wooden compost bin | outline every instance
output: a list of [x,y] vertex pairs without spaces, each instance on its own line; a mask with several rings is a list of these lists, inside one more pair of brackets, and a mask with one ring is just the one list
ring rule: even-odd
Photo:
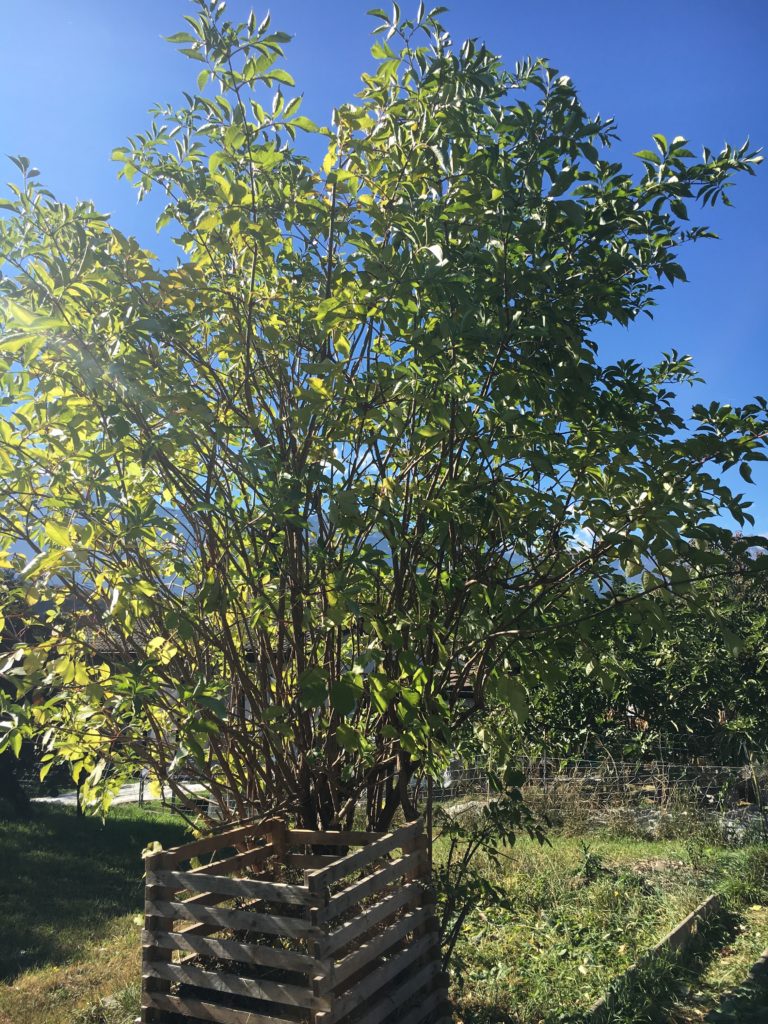
[[427,843],[420,820],[387,834],[291,829],[280,819],[247,825],[147,857],[145,923],[143,934],[142,1022],[219,1022],[223,1024],[440,1024],[451,1020],[446,977],[441,970],[438,928],[428,887]]

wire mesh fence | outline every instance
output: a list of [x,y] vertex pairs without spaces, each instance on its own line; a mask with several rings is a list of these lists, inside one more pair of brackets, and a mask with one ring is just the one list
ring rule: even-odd
[[[744,803],[768,805],[768,763],[750,763],[739,766],[716,764],[684,764],[661,761],[617,761],[611,758],[570,760],[547,757],[525,759],[521,763],[524,794],[537,794],[555,801],[560,797],[593,805],[626,805],[651,804],[662,807],[684,802],[696,803],[704,807],[727,806]],[[433,800],[439,803],[466,797],[481,798],[491,795],[489,775],[480,768],[454,764],[433,785]]]
[[[710,763],[682,763],[658,759],[618,760],[608,757],[597,759],[567,759],[543,756],[520,759],[522,796],[528,806],[546,814],[555,811],[583,817],[595,811],[648,810],[663,812],[685,808],[758,815],[768,822],[768,757],[764,756],[739,765]],[[430,783],[424,776],[412,779],[409,787],[412,804],[423,813],[430,798],[435,805],[470,800],[487,800],[496,794],[488,773],[480,766],[468,766],[456,761]],[[135,802],[149,810],[169,809],[220,817],[220,809],[211,803],[208,787],[197,778],[177,778],[173,787],[152,787],[142,776],[120,790],[116,803]],[[19,779],[29,796],[77,805],[77,794],[64,786],[42,796],[38,774],[27,772]],[[178,793],[186,797],[180,804]]]

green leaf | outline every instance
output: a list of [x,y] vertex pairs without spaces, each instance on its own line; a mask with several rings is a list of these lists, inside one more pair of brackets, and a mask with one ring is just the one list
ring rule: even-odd
[[563,212],[570,223],[578,227],[583,226],[586,216],[585,211],[581,204],[574,200],[567,199],[555,201],[557,208]]
[[347,672],[331,687],[331,705],[340,715],[347,715],[352,713],[363,694],[363,675]]
[[528,706],[527,692],[520,680],[511,675],[505,674],[499,674],[494,677],[492,691],[497,698],[505,703],[513,712],[521,724],[527,719],[529,711]]
[[340,747],[350,753],[362,752],[364,748],[363,738],[359,731],[346,723],[342,722],[336,727],[336,741]]
[[298,681],[299,703],[302,708],[309,709],[315,709],[321,707],[327,699],[327,673],[323,668],[315,667],[303,671]]
[[33,313],[9,298],[3,298],[2,303],[6,317],[9,322],[15,321],[26,327],[32,326],[38,320],[37,316]]
[[52,542],[61,547],[68,547],[71,543],[69,527],[63,524],[48,520],[44,525],[45,532]]
[[295,86],[295,81],[292,75],[283,69],[277,68],[271,70],[268,77],[281,83],[290,86]]
[[742,652],[744,646],[744,642],[742,638],[731,630],[725,623],[721,622],[719,628],[727,651],[730,655],[735,656]]
[[316,132],[319,130],[317,124],[309,118],[300,114],[299,116],[293,118],[290,123],[296,127],[307,132]]

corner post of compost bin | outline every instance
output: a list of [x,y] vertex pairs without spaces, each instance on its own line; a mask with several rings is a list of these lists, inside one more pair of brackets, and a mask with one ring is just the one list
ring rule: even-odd
[[[315,958],[317,966],[310,982],[314,999],[318,1005],[322,998],[321,989],[327,992],[329,982],[332,982],[333,968],[333,958],[324,956],[323,945],[319,937],[320,929],[327,926],[327,911],[330,897],[328,886],[314,875],[314,870],[304,870],[304,883],[310,894],[309,916],[311,924],[318,930],[318,937],[312,940],[310,944],[311,955]],[[323,999],[324,1006],[316,1005],[310,1012],[310,1024],[328,1024],[332,1018],[327,999]]]
[[430,992],[438,994],[437,1016],[441,1021],[446,1017],[450,1021],[450,1006],[448,997],[449,979],[447,973],[442,969],[440,925],[437,915],[436,898],[432,881],[432,835],[421,832],[403,845],[403,853],[417,853],[417,865],[408,877],[418,883],[420,892],[417,903],[426,911],[426,921],[415,931],[415,938],[422,936],[429,936],[431,940],[427,950],[421,959],[424,964],[432,962],[436,968]]
[[286,822],[282,819],[276,817],[268,820],[265,824],[269,829],[267,835],[268,841],[272,844],[274,862],[273,877],[275,881],[279,880],[284,866],[288,847],[288,830]]
[[[415,882],[418,887],[418,894],[411,905],[412,909],[420,907],[427,911],[427,920],[414,931],[416,938],[433,932],[436,921],[434,914],[434,906],[435,902],[431,887],[430,840],[429,835],[420,830],[418,834],[405,841],[402,848],[404,855],[415,855],[415,865],[405,876],[406,882]],[[425,959],[430,956],[426,953]]]
[[[150,885],[148,881],[145,887],[145,904],[144,933],[142,943],[142,963],[141,1024],[162,1024],[167,1018],[166,1012],[151,1005],[153,993],[166,994],[170,993],[171,981],[151,976],[148,969],[155,963],[170,963],[172,959],[172,950],[159,948],[153,944],[154,933],[173,931],[173,919],[156,915],[152,911],[152,905],[157,901],[165,901],[172,898],[172,891],[158,885]],[[174,866],[174,858],[168,852],[159,852],[145,858],[145,868],[148,875]]]

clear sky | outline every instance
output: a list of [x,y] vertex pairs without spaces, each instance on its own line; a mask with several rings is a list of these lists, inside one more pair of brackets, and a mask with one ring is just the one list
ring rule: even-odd
[[[615,117],[622,138],[616,157],[624,159],[648,145],[652,132],[686,136],[697,150],[751,138],[756,147],[768,145],[768,0],[649,0],[641,5],[624,0],[453,0],[444,21],[456,39],[479,37],[510,64],[525,56],[546,56],[574,82],[588,111]],[[40,168],[46,185],[62,199],[90,198],[120,226],[160,252],[150,211],[137,206],[130,186],[117,180],[110,151],[148,123],[147,110],[154,102],[178,100],[181,89],[192,89],[200,66],[182,57],[161,38],[183,28],[182,18],[193,6],[181,0],[0,0],[0,153],[25,154]],[[768,160],[753,178],[740,179],[731,194],[736,207],[707,213],[721,240],[698,242],[684,259],[690,282],[663,293],[655,319],[600,335],[606,355],[650,361],[672,346],[691,354],[706,382],[690,398],[744,403],[755,393],[768,393]],[[367,7],[388,4],[350,0],[277,0],[271,6],[274,26],[294,35],[287,62],[306,98],[303,113],[326,122],[333,106],[352,99],[362,70],[370,65]],[[760,531],[768,533],[768,468],[762,467],[751,494]],[[230,0],[229,16],[241,20],[252,6],[247,0]],[[257,16],[269,9],[260,3]]]

